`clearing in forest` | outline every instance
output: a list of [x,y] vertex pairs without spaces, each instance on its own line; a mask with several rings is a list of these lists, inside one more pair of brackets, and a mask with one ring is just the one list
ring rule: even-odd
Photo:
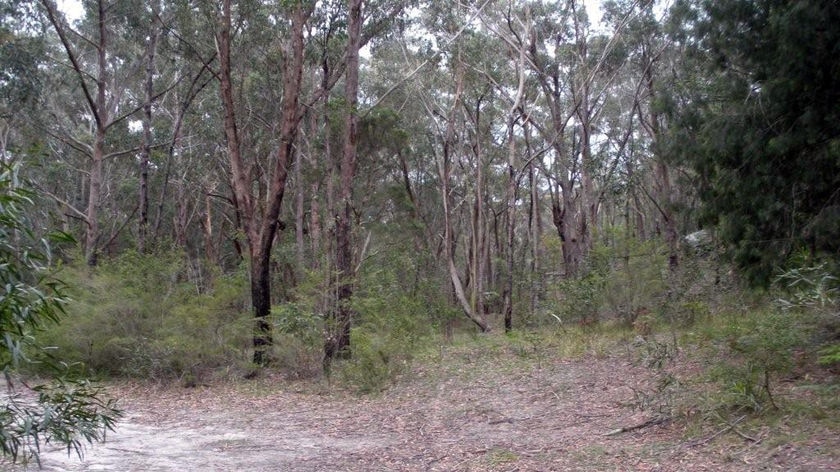
[[[119,398],[127,416],[105,443],[88,447],[83,461],[58,450],[44,450],[41,467],[46,471],[394,471],[548,471],[581,470],[626,471],[776,470],[829,471],[840,462],[840,440],[828,421],[812,422],[790,413],[730,424],[685,419],[657,422],[656,408],[640,409],[657,381],[653,371],[634,361],[631,352],[591,353],[572,359],[554,359],[539,352],[501,344],[492,349],[442,347],[436,359],[415,362],[390,388],[379,394],[362,396],[310,381],[289,382],[269,375],[250,381],[217,383],[190,388],[130,383],[112,384],[109,392]],[[785,395],[806,395],[805,390],[790,385]]]

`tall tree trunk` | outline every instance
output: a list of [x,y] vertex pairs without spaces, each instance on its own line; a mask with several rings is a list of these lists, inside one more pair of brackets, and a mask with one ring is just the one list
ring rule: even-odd
[[100,234],[98,218],[98,214],[100,203],[103,174],[104,147],[105,145],[105,133],[104,129],[97,128],[95,135],[89,174],[88,199],[88,205],[86,211],[86,221],[87,223],[84,246],[86,263],[90,266],[95,266],[98,262],[98,245]]
[[346,70],[345,81],[345,97],[347,110],[345,116],[344,141],[340,171],[340,193],[336,217],[335,240],[335,268],[337,291],[337,302],[332,305],[333,311],[328,313],[327,332],[324,349],[324,368],[329,371],[330,363],[335,357],[350,357],[350,331],[353,315],[353,311],[350,305],[355,277],[353,263],[352,228],[353,189],[357,160],[357,141],[359,70],[359,51],[361,46],[362,0],[350,0],[348,16],[348,41],[345,59]]
[[[518,88],[512,105],[508,113],[508,178],[506,195],[507,223],[505,258],[506,256],[506,278],[503,293],[503,311],[505,332],[511,332],[513,324],[513,293],[515,238],[516,207],[517,201],[519,176],[516,170],[516,143],[515,126],[519,117],[523,119],[523,131],[527,133],[525,126],[528,119],[523,110],[521,104],[525,89],[525,70],[527,50],[524,43],[520,47],[517,65],[518,79]],[[523,36],[528,37],[530,33],[530,10],[527,15],[528,20]]]
[[252,305],[255,323],[253,338],[254,353],[253,362],[258,365],[265,365],[269,361],[268,350],[272,343],[270,325],[267,320],[271,308],[270,273],[270,260],[272,247],[279,227],[279,219],[289,168],[293,164],[294,152],[293,146],[299,125],[303,115],[300,111],[299,100],[303,66],[304,42],[304,27],[311,13],[311,6],[296,2],[291,11],[291,28],[283,77],[283,100],[281,108],[279,146],[274,161],[264,213],[260,212],[261,205],[255,205],[250,174],[244,163],[241,152],[239,134],[236,123],[231,74],[231,0],[224,0],[220,27],[216,38],[220,65],[219,69],[220,93],[224,111],[224,127],[231,168],[235,206],[241,217],[241,224],[249,247]]
[[[673,209],[674,205],[674,190],[671,185],[670,170],[661,153],[660,144],[661,133],[660,124],[660,117],[654,106],[657,96],[653,69],[658,59],[656,55],[652,56],[646,52],[643,56],[643,62],[646,66],[643,78],[648,94],[647,116],[640,116],[640,121],[651,139],[654,158],[654,171],[657,206],[664,228],[665,240],[669,250],[669,268],[673,271],[679,267],[679,237]],[[643,107],[638,107],[640,115]]]
[[444,250],[450,281],[454,292],[455,298],[468,318],[479,327],[482,332],[490,332],[490,327],[484,317],[483,313],[476,312],[467,297],[455,261],[455,239],[452,226],[450,185],[451,173],[451,164],[453,149],[455,142],[455,119],[463,91],[463,63],[458,70],[456,80],[456,89],[452,107],[447,118],[447,126],[443,142],[443,151],[438,161],[438,170],[441,184],[441,199],[443,204],[444,228]]
[[[128,117],[130,113],[119,117],[115,117],[124,88],[119,88],[110,67],[118,65],[118,61],[109,60],[110,39],[108,10],[111,6],[103,0],[96,1],[97,13],[96,21],[97,33],[95,38],[87,38],[70,28],[53,0],[40,0],[66,54],[93,121],[94,128],[90,150],[90,165],[88,173],[88,198],[83,220],[86,224],[84,238],[84,253],[87,264],[92,266],[98,263],[99,246],[103,244],[99,222],[104,174],[103,173],[104,161],[107,157],[128,154],[133,151],[112,152],[107,155],[108,145],[106,136],[110,127]],[[96,52],[95,66],[96,72],[84,71],[84,65],[70,40],[71,36],[78,39],[83,43],[94,48]],[[113,242],[123,227],[122,225],[105,244]],[[91,80],[95,83],[95,87],[90,84]]]
[[[531,260],[530,309],[532,315],[536,314],[538,303],[543,289],[542,270],[542,223],[539,187],[537,179],[538,175],[532,163],[529,163],[528,170],[530,193],[529,214],[529,234],[531,254]],[[526,126],[525,134],[527,139],[528,131]],[[530,155],[530,148],[527,154]]]
[[91,162],[88,201],[86,214],[87,226],[85,241],[85,255],[87,264],[94,267],[98,261],[98,246],[100,235],[100,230],[98,221],[102,186],[106,131],[110,121],[107,103],[107,94],[110,80],[107,65],[107,57],[108,37],[106,8],[101,0],[98,3],[98,39],[97,48],[98,74],[96,79],[97,93],[93,106],[96,125]]
[[295,161],[294,166],[295,198],[295,237],[296,271],[304,271],[305,255],[304,225],[305,223],[304,187],[302,167],[304,163],[304,159],[300,158]]
[[581,244],[587,253],[593,248],[595,235],[597,230],[598,208],[598,199],[596,195],[593,174],[594,164],[591,147],[591,135],[592,119],[589,108],[589,84],[584,84],[581,93],[578,115],[580,121],[581,187],[580,232]]
[[513,123],[511,122],[509,126],[509,135],[510,143],[508,169],[507,196],[506,195],[507,205],[507,223],[505,256],[506,260],[506,266],[505,283],[503,293],[503,304],[504,326],[505,332],[510,332],[512,329],[513,307],[514,252],[515,240],[515,227],[517,192],[517,178],[514,161],[515,146],[514,142]]
[[480,118],[481,96],[477,102],[473,114],[475,130],[472,148],[476,160],[474,197],[471,225],[472,232],[469,265],[471,288],[470,304],[473,312],[481,315],[485,313],[483,296],[486,271],[485,257],[486,235],[486,228],[484,204],[484,176],[483,155],[481,145],[481,125]]
[[152,20],[152,26],[146,53],[145,98],[142,123],[143,141],[140,156],[140,174],[139,217],[138,240],[137,239],[138,252],[145,254],[149,221],[148,213],[149,207],[148,184],[149,164],[152,145],[152,102],[154,98],[153,85],[155,56],[157,44],[158,28],[159,21],[156,5],[153,1]]

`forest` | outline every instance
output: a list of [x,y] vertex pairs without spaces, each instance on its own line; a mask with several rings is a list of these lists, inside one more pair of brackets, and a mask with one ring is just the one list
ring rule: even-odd
[[[789,441],[768,429],[799,430],[816,421],[805,462],[777,463],[783,469],[828,470],[838,455],[840,340],[840,6],[830,0],[456,0],[171,0],[0,0],[0,8],[0,352],[7,393],[0,409],[0,453],[14,463],[38,458],[43,443],[77,452],[121,429],[119,392],[133,385],[202,390],[240,385],[302,389],[311,393],[375,399],[406,389],[431,370],[446,379],[498,378],[510,369],[552,371],[573,362],[582,373],[624,363],[643,380],[620,400],[645,416],[608,433],[621,437],[661,428],[704,447],[722,441],[749,443],[764,453]],[[482,461],[407,466],[317,462],[315,470],[512,470],[562,469],[548,457],[507,446],[485,450]]]

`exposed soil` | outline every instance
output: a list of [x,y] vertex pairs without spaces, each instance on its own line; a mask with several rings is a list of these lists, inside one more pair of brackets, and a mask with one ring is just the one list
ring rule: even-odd
[[652,417],[633,408],[634,391],[649,385],[651,372],[620,358],[591,358],[552,362],[491,357],[475,359],[463,356],[454,362],[424,363],[425,368],[415,368],[390,389],[380,395],[361,397],[304,382],[294,383],[270,378],[189,388],[123,384],[111,385],[110,392],[119,399],[126,416],[106,442],[88,447],[83,461],[56,449],[42,453],[42,469],[48,471],[472,471],[562,471],[566,470],[641,471],[718,471],[789,470],[814,471],[840,470],[840,442],[837,432],[820,427],[812,431],[754,430],[694,430],[687,435],[685,421],[655,424],[608,436],[617,429],[643,425]]

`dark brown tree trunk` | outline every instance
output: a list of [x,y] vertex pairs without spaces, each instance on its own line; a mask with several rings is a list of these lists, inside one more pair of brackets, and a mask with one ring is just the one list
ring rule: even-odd
[[224,110],[224,126],[229,159],[231,164],[232,184],[236,209],[241,217],[241,224],[250,250],[252,307],[255,322],[253,340],[254,349],[253,362],[258,365],[266,365],[269,360],[268,349],[273,341],[267,318],[271,311],[270,270],[271,251],[279,225],[279,219],[289,168],[293,163],[293,145],[302,115],[299,105],[303,64],[304,42],[304,26],[311,13],[311,7],[295,2],[291,12],[291,28],[288,49],[289,53],[283,73],[283,97],[278,151],[274,159],[274,165],[264,214],[260,214],[261,205],[255,205],[249,172],[244,163],[241,152],[239,134],[236,123],[231,74],[231,0],[225,0],[217,40],[220,67],[219,71],[220,93]]
[[270,252],[258,249],[251,254],[251,291],[252,305],[255,321],[255,329],[253,339],[254,354],[253,361],[255,365],[265,365],[269,360],[267,351],[272,344],[271,330],[267,318],[271,311],[270,274]]
[[152,102],[154,98],[153,84],[155,55],[156,51],[158,31],[158,18],[156,5],[153,1],[152,22],[151,31],[146,55],[145,98],[142,123],[143,139],[140,156],[140,172],[139,223],[137,244],[139,253],[145,253],[147,248],[147,238],[149,222],[149,203],[148,186],[149,164],[152,145]]
[[355,277],[351,239],[352,235],[352,221],[353,189],[357,160],[357,139],[359,72],[359,51],[361,46],[362,0],[350,0],[348,15],[348,41],[345,59],[346,70],[345,81],[345,97],[347,110],[345,116],[344,142],[340,170],[340,191],[336,218],[335,239],[335,267],[337,290],[337,299],[328,315],[326,336],[324,350],[324,368],[328,371],[332,360],[337,357],[350,358],[350,331],[353,315],[353,311],[350,305]]
[[578,275],[584,252],[579,235],[576,230],[578,229],[578,207],[573,191],[569,188],[573,185],[569,180],[557,184],[552,192],[552,215],[554,224],[561,242],[561,246],[566,277],[573,277]]

